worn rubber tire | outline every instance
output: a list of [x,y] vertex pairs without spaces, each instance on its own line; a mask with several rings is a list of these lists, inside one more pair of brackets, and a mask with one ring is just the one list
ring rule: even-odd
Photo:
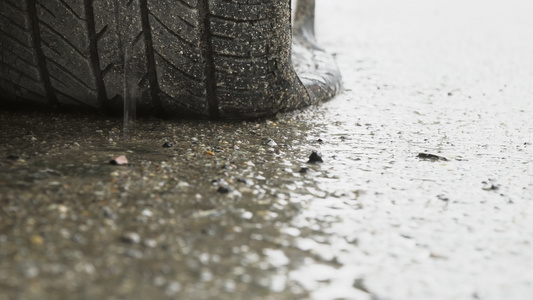
[[[318,96],[315,90],[324,88],[324,81],[316,82],[316,75],[298,78],[292,61],[291,2],[284,0],[0,0],[0,67],[0,93],[3,101],[34,104],[56,107],[72,106],[121,111],[125,97],[133,98],[138,112],[172,116],[223,118],[252,118],[309,105],[331,97],[340,89],[340,74],[336,74],[335,87],[329,82],[325,82],[327,91]],[[312,43],[310,47],[303,45],[310,40],[302,34],[295,41],[301,46],[302,52],[312,58],[322,51]],[[303,33],[306,26],[301,25],[295,32]],[[314,12],[314,0],[299,0],[311,4]],[[301,11],[309,11],[310,6],[303,5]],[[298,17],[309,21],[310,15]]]

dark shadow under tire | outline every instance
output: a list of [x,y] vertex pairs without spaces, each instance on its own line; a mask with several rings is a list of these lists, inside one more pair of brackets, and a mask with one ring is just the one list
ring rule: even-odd
[[341,78],[333,59],[318,47],[314,39],[314,0],[300,0],[295,16],[294,28],[291,27],[291,2],[283,0],[1,0],[0,5],[0,95],[4,101],[54,107],[72,106],[121,112],[125,98],[132,99],[139,113],[176,117],[249,118],[264,116],[317,103],[333,97],[340,89]]

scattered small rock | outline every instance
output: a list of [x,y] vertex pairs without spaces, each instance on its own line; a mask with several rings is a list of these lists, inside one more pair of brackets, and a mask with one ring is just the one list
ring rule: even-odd
[[449,200],[449,199],[446,195],[440,194],[436,196],[438,197],[437,198],[440,200],[445,201],[443,202],[448,202]]
[[116,219],[117,216],[116,215],[112,210],[111,208],[107,206],[103,206],[102,209],[104,217],[110,219]]
[[243,178],[237,178],[237,182],[242,183],[247,185],[251,185],[249,186],[253,185],[253,181],[249,179]]
[[274,147],[278,145],[273,139],[269,138],[268,138],[264,140],[264,144],[270,146],[270,147]]
[[109,163],[112,165],[126,165],[128,164],[128,160],[125,155],[121,155],[112,159]]
[[227,194],[231,192],[232,190],[231,188],[223,186],[219,186],[219,189],[218,187],[217,192],[224,194]]
[[139,259],[143,257],[143,252],[139,250],[135,249],[127,249],[125,252],[126,255],[132,258]]
[[164,148],[169,148],[174,147],[174,144],[171,142],[166,142],[161,146]]
[[353,287],[366,293],[370,293],[370,292],[366,286],[364,279],[360,278],[357,279],[356,278],[353,284]]
[[177,185],[176,186],[177,188],[184,189],[189,187],[191,185],[187,182],[183,181],[179,181]]
[[323,159],[322,158],[316,151],[312,151],[311,155],[309,157],[308,163],[316,164],[317,163],[323,163]]
[[21,158],[17,155],[9,155],[6,157],[9,161],[10,160],[16,161],[20,159]]
[[141,240],[141,238],[139,234],[134,232],[125,232],[121,237],[121,241],[125,243],[136,244],[138,244]]
[[224,148],[220,146],[215,146],[214,148],[214,152],[216,153],[223,152],[224,150]]
[[486,190],[495,191],[500,189],[500,186],[494,184],[490,186],[490,187]]
[[308,172],[309,168],[302,167],[299,171],[299,173],[304,174],[306,174]]
[[176,294],[181,291],[182,287],[180,283],[176,281],[173,281],[169,283],[165,291],[165,292],[167,295],[168,296],[172,296]]
[[43,245],[44,241],[43,237],[42,237],[39,235],[32,235],[30,239],[32,244],[39,246]]
[[32,265],[28,265],[23,267],[23,272],[25,277],[29,279],[37,277],[39,274],[39,270],[36,266]]
[[143,209],[145,210],[142,210],[141,214],[144,216],[149,217],[153,216],[153,212],[152,211],[148,209]]
[[151,248],[155,248],[157,245],[157,241],[154,239],[146,239],[143,241],[143,245],[146,247]]
[[484,181],[481,183],[485,186],[482,187],[483,190],[488,191],[494,191],[499,190],[500,186],[499,184],[495,184],[489,183],[485,181]]
[[447,161],[449,160],[445,157],[433,154],[427,153],[420,153],[416,156],[419,158],[424,160],[439,161]]
[[161,287],[162,286],[166,283],[166,282],[165,278],[161,276],[156,276],[158,277],[155,277],[153,281],[155,286]]

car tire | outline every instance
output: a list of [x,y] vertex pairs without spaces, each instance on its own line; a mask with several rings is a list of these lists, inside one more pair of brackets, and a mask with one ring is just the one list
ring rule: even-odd
[[314,0],[299,0],[294,16],[294,26],[291,25],[291,2],[284,0],[17,0],[0,0],[0,30],[1,52],[0,93],[2,100],[27,105],[54,107],[73,107],[121,112],[125,101],[136,108],[139,114],[153,114],[170,117],[244,118],[261,117],[318,103],[331,98],[341,90],[341,78],[333,58],[319,47],[314,39]]

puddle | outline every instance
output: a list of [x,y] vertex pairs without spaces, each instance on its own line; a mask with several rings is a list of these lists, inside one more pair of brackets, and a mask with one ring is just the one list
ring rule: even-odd
[[[311,233],[297,235],[296,246],[303,250],[311,249],[317,257],[305,259],[304,266],[291,271],[289,276],[310,291],[313,299],[471,299],[527,298],[533,278],[528,270],[533,262],[529,251],[531,223],[527,219],[532,191],[532,150],[529,143],[533,132],[533,123],[528,116],[533,114],[533,106],[526,99],[524,69],[507,78],[507,86],[522,86],[522,90],[491,86],[499,81],[485,78],[471,85],[477,78],[474,72],[454,73],[454,80],[439,79],[436,74],[448,74],[447,62],[456,58],[452,52],[441,53],[434,47],[415,48],[416,41],[447,21],[434,14],[438,6],[429,3],[407,13],[409,5],[349,3],[339,1],[321,5],[323,18],[343,9],[351,12],[357,20],[350,39],[342,38],[346,31],[333,32],[319,26],[319,42],[338,51],[337,58],[347,89],[344,94],[324,106],[320,114],[309,121],[308,142],[314,143],[312,149],[322,152],[324,163],[307,175],[314,184],[293,196],[304,203],[301,213],[287,226]],[[434,76],[427,76],[418,69],[417,57],[436,57],[440,60],[426,61]],[[440,42],[461,39],[458,28],[448,27],[450,31],[440,31]],[[487,44],[486,51],[494,51],[493,64],[503,64],[512,59]],[[476,69],[485,62],[481,58],[462,62],[461,70]],[[456,48],[475,57],[476,46],[462,44]],[[421,160],[419,153],[430,153],[447,159]],[[346,25],[339,20],[321,19],[332,27]],[[427,32],[416,26],[424,23],[431,24]],[[388,33],[394,25],[400,39]],[[514,11],[521,4],[517,1],[508,11]],[[438,8],[442,11],[453,9],[453,5]],[[513,45],[522,45],[521,39],[515,39]],[[408,15],[411,21],[401,24]],[[479,26],[480,35],[486,32]],[[495,8],[487,5],[487,11]]]

